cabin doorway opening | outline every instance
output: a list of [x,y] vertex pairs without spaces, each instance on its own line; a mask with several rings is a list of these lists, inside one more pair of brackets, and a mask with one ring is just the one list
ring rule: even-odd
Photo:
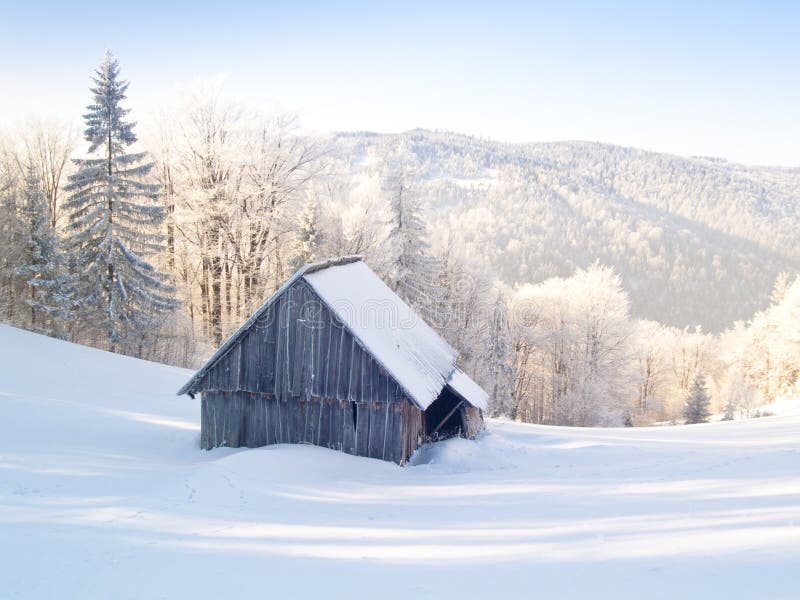
[[425,427],[425,437],[432,441],[460,436],[466,431],[464,416],[464,400],[451,391],[450,386],[445,386],[440,394],[424,413]]

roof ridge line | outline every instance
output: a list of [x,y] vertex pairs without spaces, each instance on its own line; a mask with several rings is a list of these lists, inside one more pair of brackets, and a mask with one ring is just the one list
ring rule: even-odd
[[332,258],[330,258],[316,262],[306,264],[301,268],[303,276],[304,275],[312,273],[332,267],[358,262],[363,260],[363,256],[357,254],[355,255],[348,255]]

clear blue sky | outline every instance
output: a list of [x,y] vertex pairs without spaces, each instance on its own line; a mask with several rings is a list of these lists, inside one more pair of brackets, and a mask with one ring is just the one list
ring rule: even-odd
[[595,140],[683,154],[715,155],[744,162],[800,166],[800,3],[796,2],[535,2],[241,2],[126,2],[45,2],[5,0],[0,25],[0,121],[14,121],[36,113],[79,116],[88,100],[88,79],[108,46],[114,50],[130,83],[129,104],[140,116],[168,96],[177,84],[224,75],[229,93],[255,104],[283,107],[299,114],[304,125],[311,129],[397,131],[418,127],[444,129],[512,141]]

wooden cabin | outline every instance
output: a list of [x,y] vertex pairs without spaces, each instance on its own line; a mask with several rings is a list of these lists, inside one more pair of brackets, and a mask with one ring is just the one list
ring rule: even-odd
[[256,447],[280,443],[309,443],[350,453],[404,464],[419,445],[429,440],[460,435],[472,437],[482,430],[488,395],[456,366],[457,353],[357,257],[346,257],[303,266],[219,348],[207,363],[177,393],[201,396],[201,447]]

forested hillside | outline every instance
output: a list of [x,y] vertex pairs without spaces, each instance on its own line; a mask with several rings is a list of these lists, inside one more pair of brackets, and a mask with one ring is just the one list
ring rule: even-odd
[[685,158],[596,143],[580,142],[516,145],[478,139],[455,134],[414,131],[402,135],[340,134],[333,141],[339,171],[361,186],[378,177],[386,153],[401,142],[419,159],[418,192],[431,209],[431,233],[438,243],[458,247],[510,286],[538,282],[553,276],[570,276],[576,268],[597,262],[614,267],[630,292],[633,315],[680,327],[700,325],[715,333],[765,307],[778,273],[799,271],[798,228],[800,224],[800,169],[748,167],[710,158]]

